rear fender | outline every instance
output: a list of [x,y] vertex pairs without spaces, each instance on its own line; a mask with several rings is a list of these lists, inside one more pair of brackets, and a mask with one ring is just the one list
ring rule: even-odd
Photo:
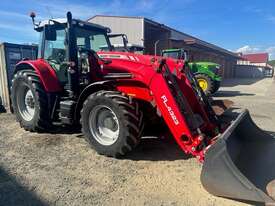
[[17,64],[15,69],[14,74],[18,71],[25,69],[30,69],[35,70],[39,77],[43,85],[46,92],[58,92],[62,91],[62,87],[60,86],[58,78],[55,72],[51,67],[45,60],[41,59],[36,59],[38,60],[30,60],[22,61]]
[[205,75],[209,77],[210,79],[214,79],[212,78],[214,75],[214,73],[210,72],[198,72],[194,73],[195,77],[197,75]]

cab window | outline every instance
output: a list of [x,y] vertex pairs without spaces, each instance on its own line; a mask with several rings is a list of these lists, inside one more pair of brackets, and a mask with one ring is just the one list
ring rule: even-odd
[[45,46],[44,55],[44,59],[51,63],[60,64],[66,60],[66,48],[65,44],[66,34],[65,29],[58,29],[60,30],[56,30],[56,39],[55,41],[45,40]]
[[84,48],[90,50],[99,51],[106,50],[106,47],[109,48],[107,39],[105,33],[99,31],[89,30],[81,28],[77,28],[75,33],[76,37],[77,45],[78,48]]

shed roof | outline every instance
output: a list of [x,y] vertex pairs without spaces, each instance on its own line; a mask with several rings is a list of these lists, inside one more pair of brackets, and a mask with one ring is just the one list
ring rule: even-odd
[[242,58],[246,60],[251,62],[252,63],[267,63],[269,59],[269,57],[268,53],[256,53],[254,54],[246,54],[242,55]]

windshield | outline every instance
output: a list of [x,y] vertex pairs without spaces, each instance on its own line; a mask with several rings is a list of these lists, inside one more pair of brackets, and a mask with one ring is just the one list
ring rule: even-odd
[[165,57],[167,57],[175,59],[179,59],[179,52],[164,52],[163,55]]
[[84,48],[90,50],[98,51],[102,51],[103,49],[101,48],[104,48],[104,51],[108,51],[110,50],[108,44],[109,46],[106,36],[106,34],[101,31],[91,30],[80,28],[76,28],[75,32],[77,44],[78,49],[79,48]]

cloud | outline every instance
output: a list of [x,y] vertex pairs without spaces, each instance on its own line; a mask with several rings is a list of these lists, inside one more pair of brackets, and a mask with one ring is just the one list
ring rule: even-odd
[[263,14],[264,12],[264,10],[260,8],[252,6],[248,6],[244,7],[244,9],[245,13],[246,12],[258,14]]
[[[85,20],[97,14],[110,15],[140,16],[151,18],[157,21],[173,26],[173,23],[178,19],[177,14],[181,14],[186,7],[197,0],[183,0],[179,1],[181,5],[179,8],[176,4],[171,4],[169,0],[138,0],[140,1],[132,0],[113,0],[103,1],[97,0],[81,2],[65,0],[15,0],[15,3],[10,5],[8,11],[3,7],[0,11],[0,27],[2,30],[1,40],[5,40],[3,37],[3,33],[10,36],[13,41],[20,43],[22,39],[15,34],[15,32],[21,32],[24,37],[30,41],[37,41],[31,35],[30,33],[36,33],[32,29],[28,29],[26,25],[32,26],[30,18],[28,16],[30,9],[37,13],[37,21],[47,19],[52,17],[55,18],[64,18],[67,11],[71,11],[74,18]],[[172,10],[174,15],[170,15]]]
[[275,52],[275,46],[271,46],[273,47],[269,47],[265,50],[268,52]]
[[260,8],[248,6],[249,7],[245,7],[244,10],[245,11],[251,13],[253,13],[259,16],[266,21],[268,21],[274,24],[275,24],[275,15],[274,15],[268,11]]
[[268,47],[265,51],[269,53],[269,56],[271,60],[274,60],[275,58],[275,46],[270,46],[272,47]]
[[[28,23],[20,22],[14,22],[12,23],[8,22],[10,21],[6,22],[0,20],[0,30],[5,31],[4,33],[14,34],[14,35],[18,35],[18,33],[23,34],[31,38],[35,38],[37,39],[38,34],[33,29],[33,27],[30,21]],[[3,33],[1,34],[2,36],[3,34]]]
[[0,16],[2,17],[4,16],[14,18],[29,18],[28,14],[23,14],[15,12],[6,11],[2,10],[0,10]]
[[261,50],[257,47],[249,46],[250,45],[246,45],[236,50],[236,52],[241,53],[255,53],[260,51]]
[[[12,36],[16,36],[16,38],[21,38],[18,42],[24,39],[34,39],[36,40],[38,35],[34,30],[33,32],[33,27],[31,21],[31,20],[27,13],[25,14],[12,11],[8,11],[0,10],[0,16],[1,16],[0,20],[1,40],[2,41],[4,41],[8,39],[10,40]],[[23,34],[22,36],[18,36],[18,34]],[[7,38],[2,38],[4,37],[9,37]]]
[[155,2],[153,1],[144,0],[140,0],[139,2],[138,0],[138,6],[139,6],[144,9],[152,9],[154,6]]
[[62,17],[64,18],[67,12],[67,11],[71,11],[73,15],[74,18],[86,19],[89,17],[98,13],[101,13],[108,9],[106,9],[97,7],[89,5],[82,4],[78,4],[65,1],[60,1],[53,3],[54,2],[51,3],[43,1],[38,3],[37,8],[40,11],[42,11],[42,15],[49,17],[58,18]]

